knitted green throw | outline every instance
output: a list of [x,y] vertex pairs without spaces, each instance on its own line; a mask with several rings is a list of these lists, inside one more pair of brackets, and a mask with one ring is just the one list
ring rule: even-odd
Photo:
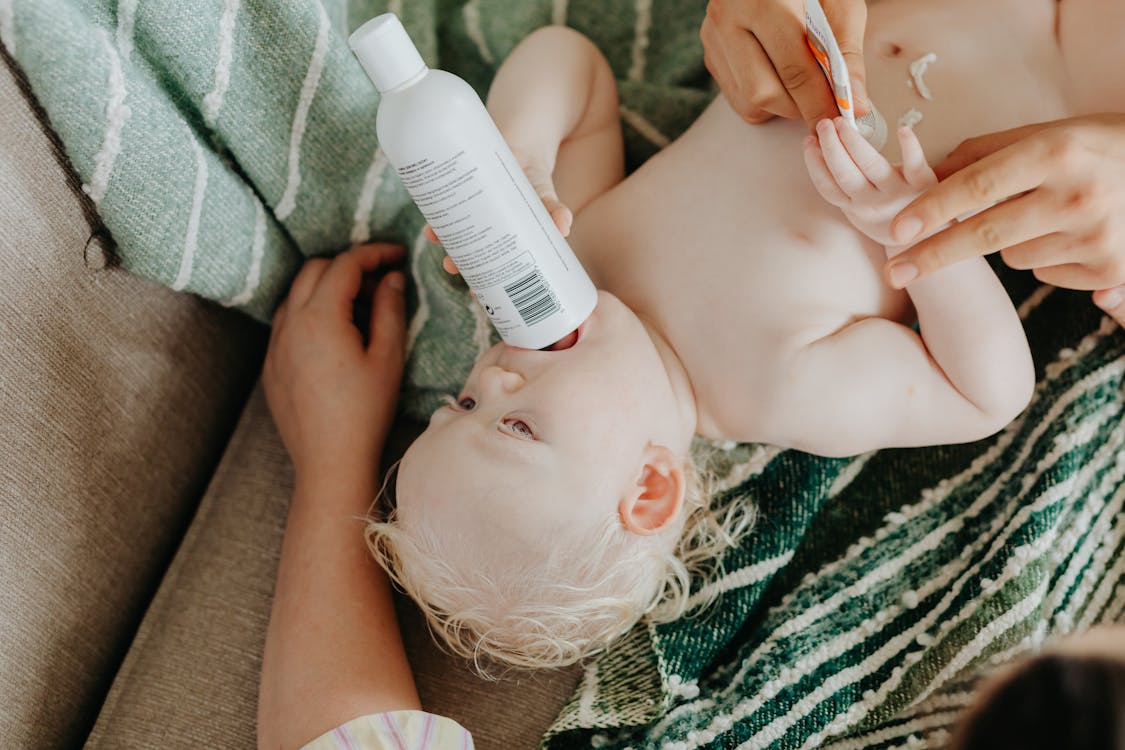
[[[718,463],[724,502],[755,502],[759,524],[711,580],[696,583],[723,592],[716,605],[671,624],[639,629],[587,668],[583,682],[544,741],[549,748],[829,748],[940,747],[977,671],[1036,648],[1053,634],[1125,617],[1125,430],[1122,426],[1125,336],[1081,294],[1039,288],[1027,274],[1004,275],[1028,328],[1040,377],[1035,399],[1023,416],[994,438],[970,445],[882,452],[842,461],[746,444],[721,451]],[[402,409],[413,418],[426,418],[442,394],[457,389],[475,358],[495,337],[461,283],[440,271],[440,250],[419,237],[421,222],[373,136],[377,96],[345,45],[347,33],[378,12],[396,10],[429,62],[460,74],[483,93],[499,61],[531,30],[546,23],[568,23],[591,37],[607,55],[619,79],[629,167],[635,167],[690,124],[712,96],[698,39],[702,0],[144,0],[0,0],[0,42],[23,69],[114,239],[122,267],[147,278],[234,306],[266,321],[305,255],[331,254],[369,238],[402,241],[411,246],[410,357]]]

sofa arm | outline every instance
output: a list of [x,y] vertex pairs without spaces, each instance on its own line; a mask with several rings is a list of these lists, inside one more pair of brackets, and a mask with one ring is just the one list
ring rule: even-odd
[[147,605],[192,516],[259,369],[268,331],[244,316],[140,280],[115,267],[91,225],[93,214],[11,67],[0,62],[0,318],[0,590],[0,747],[77,747],[88,733]]

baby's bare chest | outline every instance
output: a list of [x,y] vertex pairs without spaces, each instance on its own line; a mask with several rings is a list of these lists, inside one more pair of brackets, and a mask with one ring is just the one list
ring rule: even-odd
[[[910,312],[906,296],[887,287],[880,276],[885,250],[853,229],[841,213],[814,193],[801,158],[801,131],[781,122],[754,129],[745,141],[746,127],[720,99],[703,115],[691,131],[579,216],[571,242],[599,284],[658,325],[688,368],[702,414],[717,413],[714,429],[701,432],[752,440],[746,429],[756,423],[758,410],[774,388],[788,353],[859,318],[877,316],[908,321]],[[701,164],[722,164],[721,169],[700,169]]]

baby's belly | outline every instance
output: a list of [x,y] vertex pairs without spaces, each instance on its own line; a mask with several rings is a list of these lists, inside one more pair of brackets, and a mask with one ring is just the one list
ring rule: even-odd
[[[1058,0],[884,0],[870,5],[865,47],[868,89],[872,100],[887,122],[889,138],[884,152],[893,161],[900,159],[894,130],[908,113],[918,118],[915,130],[932,165],[939,162],[964,139],[1030,123],[1062,118],[1075,113],[1068,103],[1063,62],[1055,33]],[[917,73],[911,74],[911,64],[917,65]]]

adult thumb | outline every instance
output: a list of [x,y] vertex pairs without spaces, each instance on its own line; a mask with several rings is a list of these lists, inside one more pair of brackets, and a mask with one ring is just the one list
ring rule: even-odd
[[867,13],[865,0],[825,0],[822,4],[827,19],[835,35],[847,68],[851,84],[856,116],[861,117],[869,113],[871,108],[866,87],[866,71],[863,53],[863,42],[866,25]]
[[1092,296],[1094,303],[1125,329],[1125,285],[1116,287],[1095,291]]

